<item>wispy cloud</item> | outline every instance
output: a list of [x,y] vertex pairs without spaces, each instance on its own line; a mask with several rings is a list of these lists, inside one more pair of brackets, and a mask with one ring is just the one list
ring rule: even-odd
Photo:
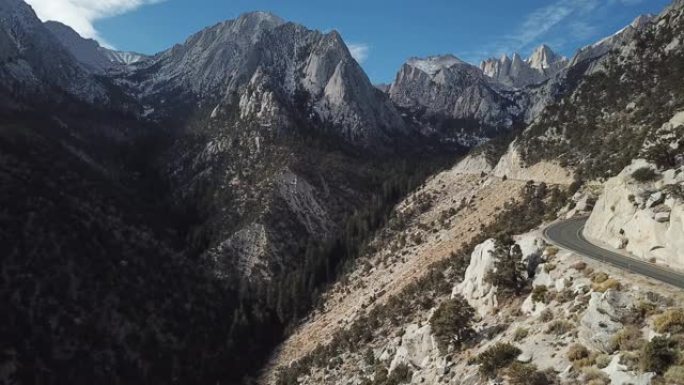
[[367,58],[369,54],[370,48],[369,44],[361,43],[348,43],[347,45],[352,56],[358,63],[362,64]]
[[41,20],[52,20],[61,22],[71,27],[84,37],[96,39],[104,45],[109,45],[100,35],[93,24],[98,20],[123,14],[136,9],[144,5],[161,2],[165,0],[26,0],[34,9]]
[[515,29],[509,34],[492,43],[479,52],[472,52],[468,54],[472,57],[498,56],[505,53],[530,51],[534,46],[543,43],[548,43],[553,47],[562,49],[562,46],[581,40],[595,38],[600,30],[597,24],[597,16],[605,13],[616,7],[634,5],[646,0],[555,0],[549,4],[536,9],[529,13]]

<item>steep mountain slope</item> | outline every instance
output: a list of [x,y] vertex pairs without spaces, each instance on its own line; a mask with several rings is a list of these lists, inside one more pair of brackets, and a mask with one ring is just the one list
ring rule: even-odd
[[3,93],[18,103],[37,105],[50,102],[50,104],[65,97],[73,97],[91,103],[97,102],[101,103],[109,101],[110,96],[104,86],[88,75],[45,27],[30,7],[21,0],[1,0],[0,5],[0,76],[0,86],[6,89]]
[[101,47],[95,40],[83,38],[71,28],[61,23],[52,21],[45,22],[46,27],[85,69],[96,74],[104,74],[108,72],[115,72],[124,71],[129,66],[140,62],[147,59],[144,55],[128,52],[115,51]]
[[374,88],[361,68],[351,56],[337,31],[323,34],[283,20],[271,14],[256,12],[211,27],[189,38],[186,42],[158,55],[147,68],[134,75],[133,80],[141,82],[140,94],[145,103],[158,105],[157,115],[169,114],[176,102],[186,104],[199,99],[204,105],[211,104],[216,115],[235,106],[242,120],[254,120],[264,127],[271,125],[273,131],[285,130],[297,124],[298,114],[307,120],[316,119],[315,125],[320,127],[329,126],[331,131],[352,142],[363,145],[377,144],[407,132],[404,122],[383,93]]
[[[684,36],[684,21],[682,6],[679,2],[639,30],[629,30],[634,38],[622,41],[613,52],[602,57],[599,63],[586,77],[580,78],[577,88],[546,109],[535,123],[521,135],[521,152],[527,163],[532,164],[542,159],[560,159],[564,165],[577,169],[581,178],[594,178],[615,175],[639,155],[645,140],[650,137],[657,137],[656,131],[682,108],[684,101],[682,77],[684,58],[682,43]],[[645,155],[650,159],[663,158],[668,164],[667,150],[660,148]]]
[[439,56],[423,59],[413,58],[403,65],[389,91],[390,97],[395,104],[404,110],[420,124],[424,132],[434,134],[444,140],[453,140],[470,146],[511,127],[524,110],[512,92],[507,92],[488,80],[481,70],[453,56]]
[[[682,111],[681,82],[684,2],[679,0],[652,21],[622,30],[618,39],[606,40],[613,47],[580,60],[542,84],[526,88],[530,100],[544,100],[538,118],[512,142],[492,143],[470,155],[449,172],[441,174],[412,196],[420,221],[403,218],[404,203],[396,207],[396,224],[379,231],[363,260],[359,260],[347,278],[326,294],[321,309],[311,315],[274,356],[273,365],[267,368],[261,382],[272,384],[313,384],[336,383],[378,384],[421,383],[469,384],[609,384],[677,383],[679,364],[673,359],[660,368],[650,363],[662,343],[675,354],[683,349],[681,329],[665,322],[680,313],[683,299],[678,291],[547,246],[538,231],[543,223],[593,209],[590,201],[602,188],[600,177],[614,175],[640,155],[654,163],[650,172],[634,173],[636,165],[608,184],[609,190],[597,206],[594,234],[633,241],[633,250],[655,257],[654,262],[678,266],[679,258],[672,258],[681,237],[674,236],[680,229],[682,146],[677,112]],[[518,197],[522,204],[507,204],[487,225],[444,234],[443,229],[459,223],[461,194],[469,195],[467,177],[479,179],[481,186],[495,186],[505,180],[509,193],[514,182],[510,176],[562,184],[556,188],[528,181]],[[422,267],[409,271],[410,280],[391,279],[402,275],[415,259],[435,261],[420,250],[434,250],[447,243],[451,250],[436,251],[445,257],[431,268]],[[434,76],[446,67],[420,62],[421,73]],[[600,178],[578,191],[579,183],[571,183],[573,171],[580,178]],[[619,223],[637,223],[641,226],[621,231]],[[465,178],[457,183],[445,177],[454,172]],[[491,202],[485,197],[478,210],[491,208]],[[450,190],[451,201],[443,200],[440,192]],[[437,60],[438,64],[457,65],[455,60]],[[483,198],[475,194],[466,206]],[[458,245],[464,235],[473,242]],[[401,291],[396,287],[415,280]],[[650,178],[635,185],[635,178]],[[433,194],[419,195],[429,189]]]

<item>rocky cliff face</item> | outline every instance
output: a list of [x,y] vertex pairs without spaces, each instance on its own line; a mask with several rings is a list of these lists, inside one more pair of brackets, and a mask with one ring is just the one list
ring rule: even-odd
[[[21,0],[1,0],[0,5],[0,58],[0,86],[5,88],[5,94],[26,107],[26,99],[30,99],[29,104],[52,103],[56,100],[63,99],[65,94],[92,103],[96,102],[106,103],[110,98],[105,88],[80,67],[78,63],[41,22],[31,8]],[[10,103],[5,103],[2,107],[7,107]]]
[[206,29],[190,37],[186,42],[156,56],[143,68],[129,78],[141,85],[135,90],[146,103],[155,106],[153,117],[159,118],[171,115],[177,103],[187,105],[196,100],[211,106],[216,117],[235,107],[241,120],[252,120],[274,132],[292,129],[302,118],[321,131],[325,125],[333,132],[356,144],[363,145],[377,144],[407,133],[406,125],[384,94],[372,85],[363,71],[353,58],[337,31],[323,34],[283,20],[271,14],[256,12]]
[[130,66],[147,59],[144,55],[134,53],[111,50],[100,46],[95,40],[82,38],[78,33],[68,26],[58,22],[50,21],[43,24],[62,45],[87,71],[101,75],[113,72],[113,73],[124,71]]
[[684,187],[684,168],[669,169],[655,175],[652,181],[641,182],[633,177],[634,173],[640,169],[654,170],[655,166],[643,161],[635,161],[617,176],[608,180],[605,185],[603,194],[599,199],[585,227],[585,235],[590,239],[617,249],[622,249],[639,258],[684,271],[684,261],[682,257],[684,226],[684,198],[681,194]]
[[511,127],[523,110],[523,106],[519,105],[515,95],[505,92],[488,80],[481,70],[452,56],[441,56],[422,59],[414,58],[403,65],[389,91],[390,97],[395,104],[417,119],[426,133],[433,133],[446,140],[453,140],[471,146]]

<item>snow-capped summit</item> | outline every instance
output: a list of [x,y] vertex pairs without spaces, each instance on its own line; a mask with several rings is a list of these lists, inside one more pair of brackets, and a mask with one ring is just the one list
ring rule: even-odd
[[413,67],[417,68],[431,76],[433,76],[443,69],[449,68],[456,65],[469,65],[469,64],[452,55],[443,55],[439,56],[432,56],[425,58],[419,58],[415,57],[411,58],[407,61],[407,64]]

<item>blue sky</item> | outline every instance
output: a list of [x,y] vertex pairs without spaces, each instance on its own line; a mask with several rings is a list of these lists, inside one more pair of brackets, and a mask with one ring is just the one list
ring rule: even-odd
[[564,55],[571,56],[576,49],[615,32],[643,13],[659,13],[671,0],[441,0],[336,0],[106,0],[28,0],[42,19],[56,19],[72,26],[83,35],[95,38],[118,49],[155,53],[185,40],[190,34],[222,20],[234,18],[242,13],[257,10],[270,11],[288,20],[324,31],[335,29],[340,32],[374,82],[391,82],[400,66],[409,57],[451,53],[471,63],[478,63],[481,59],[515,51],[527,56],[538,44],[545,43]]

